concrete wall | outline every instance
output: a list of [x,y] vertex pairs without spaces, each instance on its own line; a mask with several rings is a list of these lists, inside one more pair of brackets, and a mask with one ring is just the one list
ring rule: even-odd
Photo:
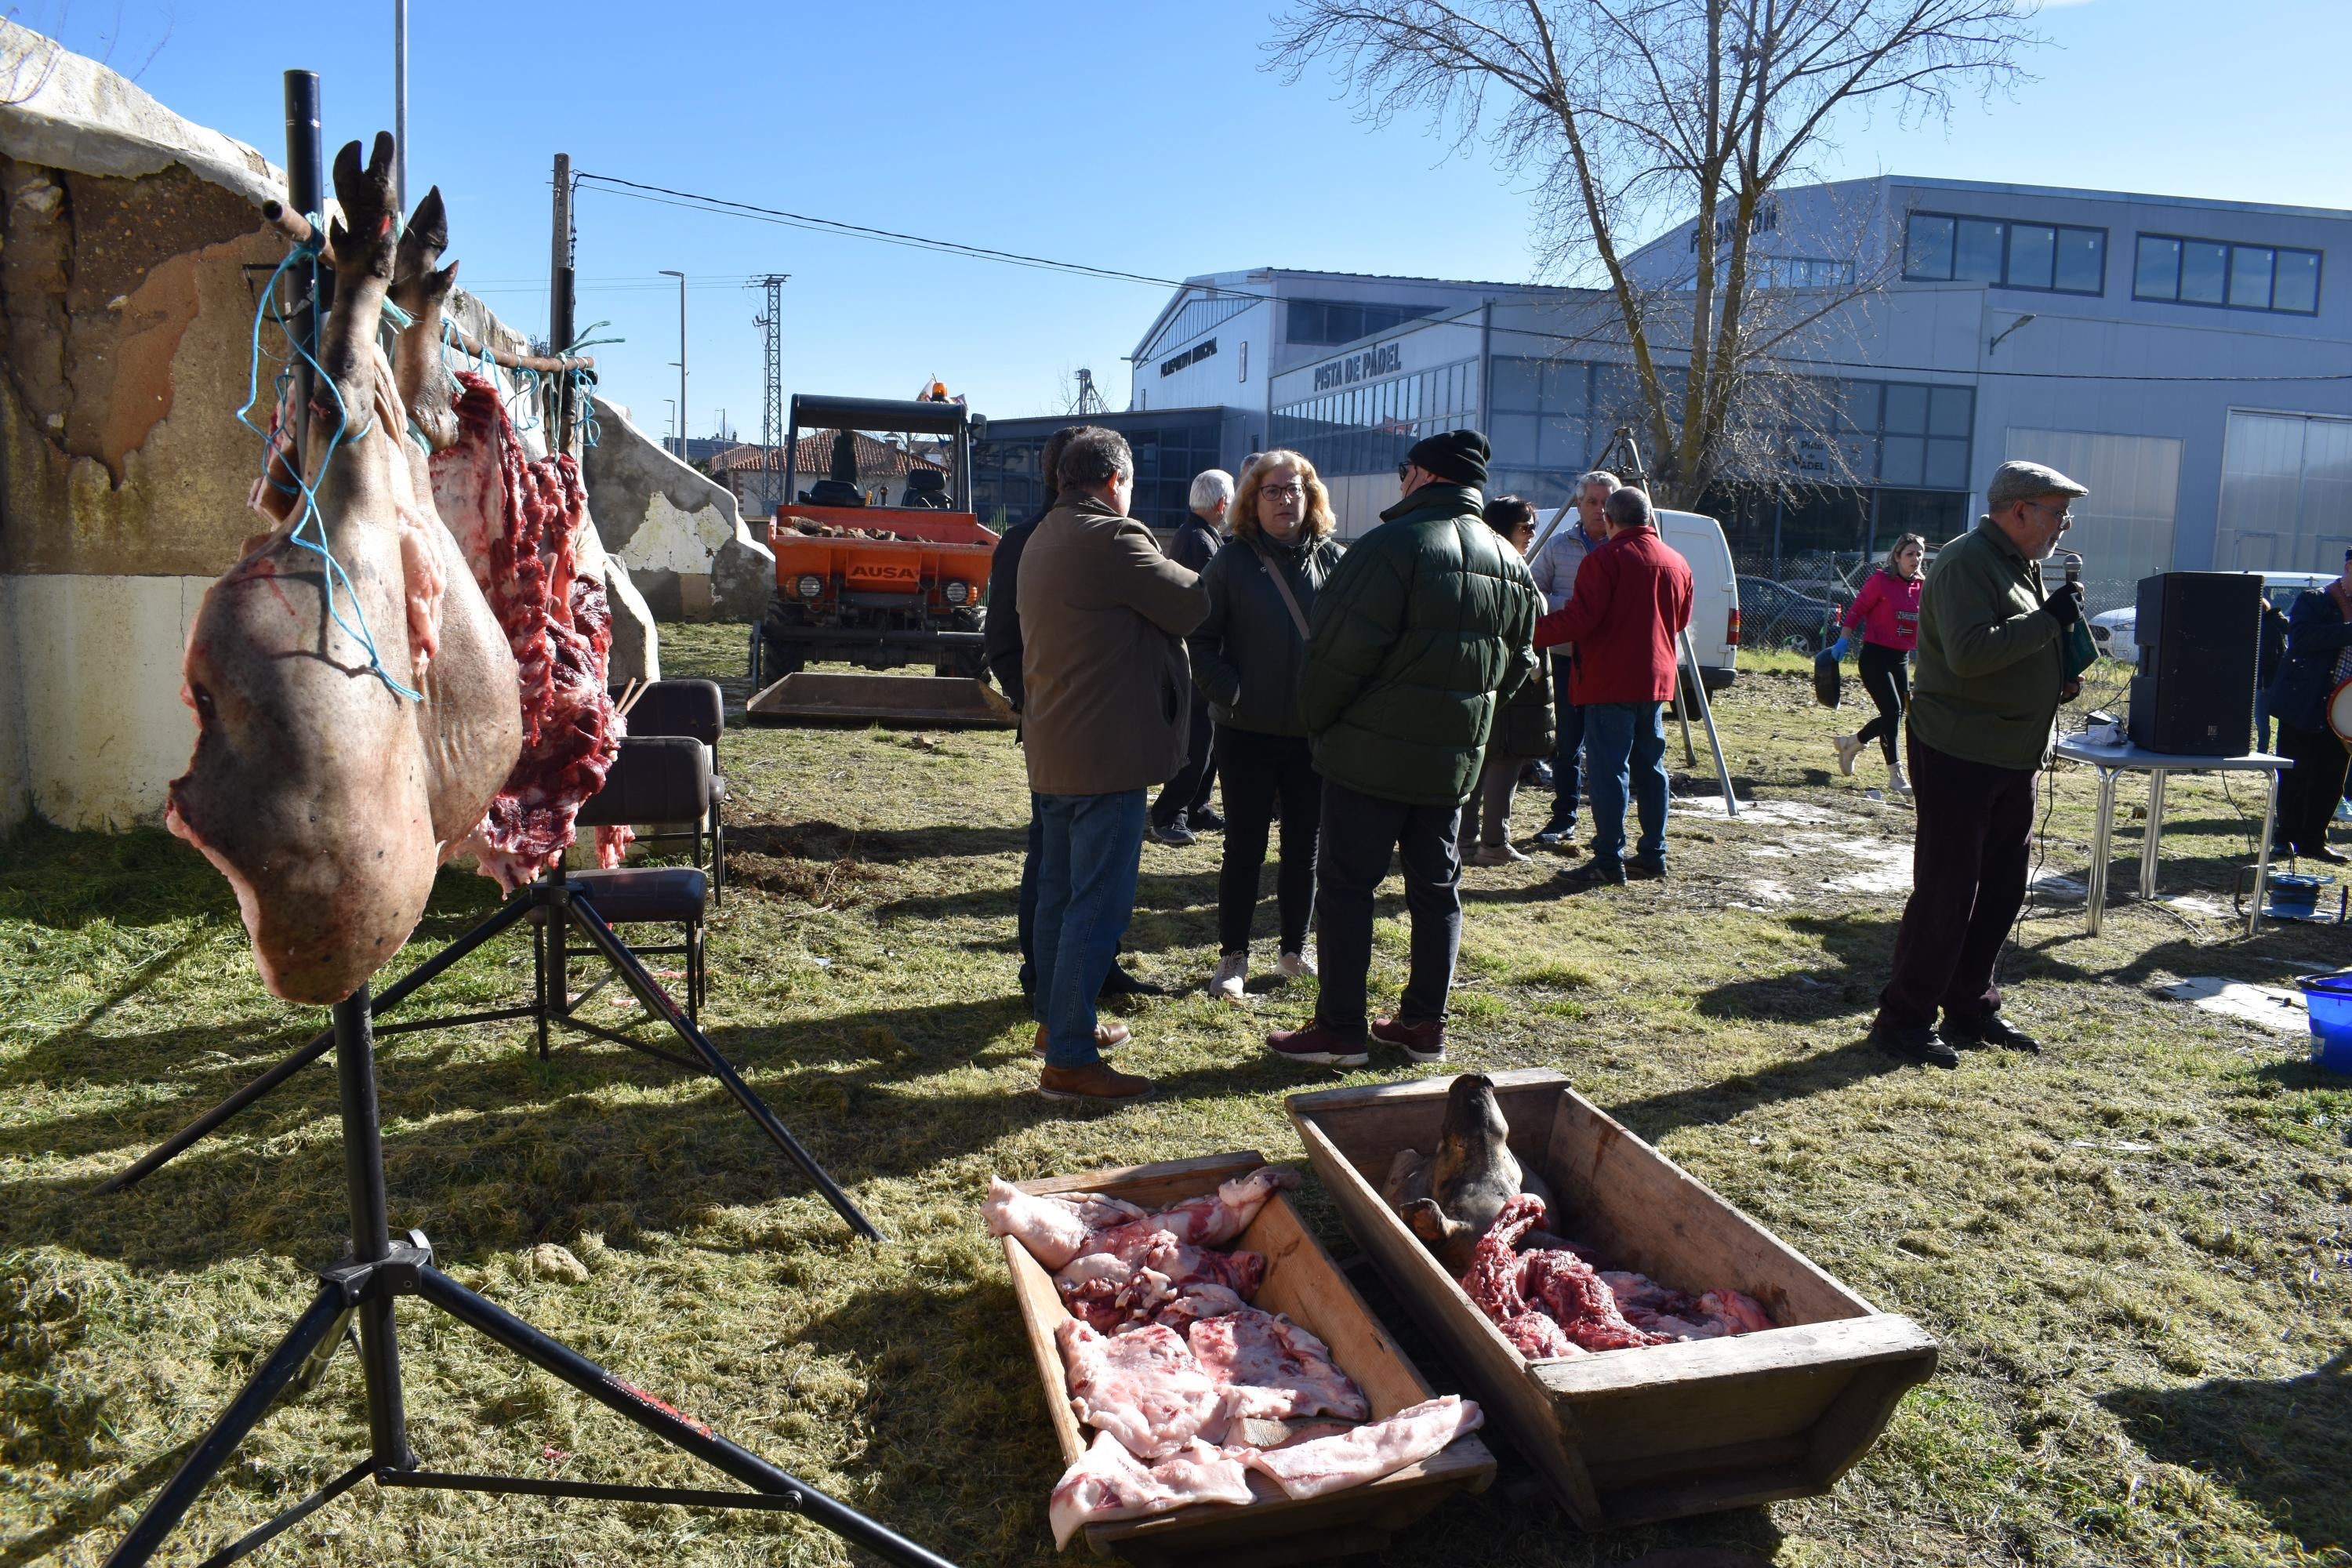
[[729,489],[685,464],[633,424],[625,409],[599,397],[593,399],[599,434],[583,464],[590,502],[606,549],[624,563],[643,598],[659,619],[755,621],[763,612],[773,589],[773,559],[765,543],[746,527],[738,500]]
[[[179,700],[185,629],[204,592],[261,525],[247,505],[260,444],[235,417],[247,397],[256,268],[275,266],[286,247],[259,219],[257,204],[284,183],[259,152],[178,117],[114,72],[0,20],[0,68],[39,86],[22,102],[0,105],[0,832],[35,810],[63,826],[112,829],[160,819],[167,783],[187,765],[194,720]],[[616,677],[658,669],[651,617],[627,584],[625,566],[590,547],[614,603]],[[458,318],[477,334],[519,348],[522,338],[467,298]],[[524,446],[544,452],[544,435],[524,435]]]

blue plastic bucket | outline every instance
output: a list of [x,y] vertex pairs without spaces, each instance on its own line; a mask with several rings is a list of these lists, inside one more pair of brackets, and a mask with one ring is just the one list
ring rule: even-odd
[[2305,996],[2313,1041],[2312,1060],[2319,1067],[2332,1072],[2352,1074],[2352,971],[2302,979],[2299,984]]

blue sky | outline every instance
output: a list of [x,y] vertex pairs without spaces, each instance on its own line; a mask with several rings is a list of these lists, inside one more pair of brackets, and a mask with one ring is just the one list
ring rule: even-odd
[[[578,169],[861,223],[1162,277],[1259,265],[1516,280],[1530,276],[1527,195],[1479,153],[1455,155],[1418,119],[1369,131],[1325,77],[1289,86],[1259,68],[1271,0],[1135,0],[1113,5],[1007,0],[983,6],[708,3],[538,5],[411,0],[411,188],[443,185],[463,279],[518,327],[545,332],[551,153],[569,151]],[[691,212],[587,190],[579,211],[582,323],[609,317],[626,342],[601,351],[606,391],[659,433],[677,389],[677,292],[663,268],[687,270],[690,430],[709,435],[718,413],[756,439],[761,387],[753,273],[785,271],[785,389],[907,397],[935,374],[997,417],[1047,412],[1081,363],[1124,405],[1128,354],[1166,291],[992,264]],[[2023,61],[2037,79],[2009,98],[1961,103],[1948,128],[1849,121],[1822,166],[1832,177],[1887,172],[2352,208],[2352,137],[2344,114],[2352,0],[2086,0],[2045,10],[2038,25],[2050,42]],[[392,122],[391,0],[307,8],[312,33],[300,46],[270,47],[295,11],[253,0],[121,0],[117,4],[22,5],[17,17],[123,69],[173,110],[283,157],[279,71],[294,65],[321,71],[330,148]]]

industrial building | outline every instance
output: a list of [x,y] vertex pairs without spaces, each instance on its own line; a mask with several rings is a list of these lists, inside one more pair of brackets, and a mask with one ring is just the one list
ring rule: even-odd
[[[1801,325],[1775,348],[1775,362],[1811,390],[1766,462],[1703,497],[1744,563],[1874,550],[1904,531],[1949,538],[1976,517],[1990,474],[2007,457],[2048,461],[2092,487],[2066,543],[2083,553],[2095,598],[2120,601],[2137,576],[2164,568],[2333,569],[2352,542],[2352,298],[2334,271],[2352,258],[2352,212],[2247,203],[1887,176],[1781,191],[1755,215],[1751,249],[1767,280],[1758,310]],[[1495,444],[1494,487],[1554,502],[1635,406],[1623,332],[1607,299],[1591,290],[1264,269],[1190,279],[1153,319],[1133,353],[1129,409],[1104,422],[1186,433],[1156,461],[1181,515],[1177,469],[1213,450],[1223,467],[1269,443],[1306,451],[1331,484],[1346,533],[1361,533],[1393,496],[1396,460],[1418,436],[1466,422]],[[1695,224],[1683,223],[1633,253],[1628,269],[1661,299],[1655,349],[1673,365],[1675,295],[1690,288]],[[988,466],[1002,476],[1063,419],[997,423]]]

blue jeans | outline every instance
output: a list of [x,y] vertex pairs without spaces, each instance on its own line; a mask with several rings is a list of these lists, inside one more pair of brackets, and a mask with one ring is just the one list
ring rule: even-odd
[[1035,984],[1035,953],[1034,932],[1038,896],[1038,869],[1043,855],[1044,831],[1042,797],[1033,792],[1030,796],[1032,810],[1017,895],[1016,936],[1020,957],[1019,982],[1024,991],[1034,991]]
[[1594,816],[1593,861],[1606,865],[1622,861],[1625,839],[1624,822],[1629,784],[1642,829],[1635,854],[1643,860],[1664,865],[1669,783],[1664,762],[1665,740],[1660,702],[1589,704],[1583,710],[1589,782]]
[[1570,701],[1571,658],[1550,654],[1557,746],[1553,761],[1554,805],[1550,815],[1553,822],[1570,826],[1576,820],[1583,782],[1580,777],[1579,754],[1585,739],[1584,710]]
[[1130,920],[1136,892],[1146,815],[1146,790],[1092,795],[1036,795],[1035,800],[1043,832],[1034,931],[1034,1015],[1047,1028],[1046,1063],[1056,1068],[1082,1068],[1097,1062],[1096,1000]]

